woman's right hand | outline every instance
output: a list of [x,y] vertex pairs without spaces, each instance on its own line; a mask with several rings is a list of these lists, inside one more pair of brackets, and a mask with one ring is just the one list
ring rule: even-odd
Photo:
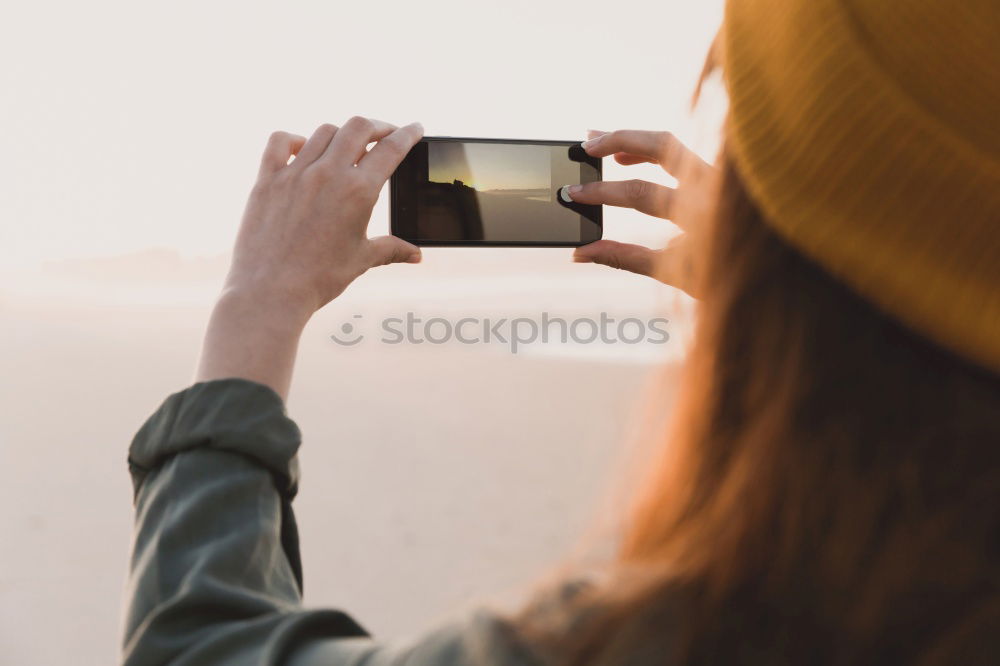
[[628,165],[643,163],[656,163],[678,180],[678,187],[673,188],[637,179],[622,181],[603,181],[569,187],[567,193],[576,203],[599,204],[630,208],[674,223],[685,232],[674,238],[662,250],[608,240],[602,240],[577,248],[574,254],[574,261],[601,264],[649,276],[694,295],[697,290],[693,262],[701,228],[707,216],[711,214],[715,201],[716,170],[687,148],[669,132],[633,130],[619,130],[612,132],[588,132],[589,140],[583,143],[584,150],[593,157],[613,156],[619,164]]

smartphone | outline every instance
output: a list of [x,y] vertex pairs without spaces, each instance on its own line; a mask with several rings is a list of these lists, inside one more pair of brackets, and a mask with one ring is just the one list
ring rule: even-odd
[[444,137],[424,137],[408,154],[390,179],[390,213],[392,233],[418,246],[511,246],[554,247],[579,246],[602,238],[602,206],[578,204],[559,195],[565,185],[600,181],[602,177],[601,159],[588,156],[578,142]]

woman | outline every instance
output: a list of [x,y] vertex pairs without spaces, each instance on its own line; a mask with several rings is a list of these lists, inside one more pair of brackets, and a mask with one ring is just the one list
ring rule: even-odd
[[1000,576],[1000,122],[999,7],[991,0],[947,4],[923,0],[732,0],[728,3],[720,50],[732,109],[717,170],[695,159],[667,133],[623,131],[593,136],[586,152],[628,164],[654,161],[678,177],[677,190],[635,181],[572,188],[576,201],[632,207],[676,222],[689,233],[662,251],[604,241],[579,249],[575,257],[656,276],[701,296],[698,326],[673,423],[625,521],[621,547],[605,576],[547,592],[516,618],[483,613],[397,649],[378,645],[345,613],[301,609],[301,572],[291,500],[296,492],[298,430],[283,412],[299,334],[309,317],[373,265],[420,261],[420,250],[394,237],[366,239],[366,223],[380,188],[422,130],[360,119],[318,129],[308,140],[279,132],[270,139],[243,221],[226,285],[211,318],[194,387],[170,397],[139,432],[129,453],[138,513],[124,651],[127,663],[310,664],[994,663],[1000,659]]

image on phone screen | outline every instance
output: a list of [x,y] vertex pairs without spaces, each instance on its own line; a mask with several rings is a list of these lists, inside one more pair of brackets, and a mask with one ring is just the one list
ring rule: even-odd
[[566,185],[599,181],[601,177],[601,160],[586,155],[577,142],[426,137],[414,146],[390,180],[392,233],[417,245],[483,245],[576,246],[600,239],[602,232],[602,207],[577,204],[560,197],[560,189]]

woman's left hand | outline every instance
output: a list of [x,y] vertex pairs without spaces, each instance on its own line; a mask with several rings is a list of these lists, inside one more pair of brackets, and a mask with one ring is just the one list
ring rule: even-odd
[[421,260],[420,248],[391,235],[368,239],[367,224],[381,188],[424,131],[417,123],[400,128],[380,121],[355,116],[341,127],[321,125],[309,139],[282,132],[273,133],[264,152],[257,181],[250,196],[236,242],[231,267],[222,293],[212,312],[195,381],[240,377],[270,386],[284,398],[288,393],[300,333],[313,313],[341,293],[356,278],[374,266],[400,262],[415,263]]
[[321,125],[308,140],[283,132],[273,133],[263,156],[257,182],[250,196],[237,240],[225,290],[247,293],[265,301],[275,299],[295,304],[310,315],[341,293],[356,278],[373,266],[402,262],[417,263],[422,257],[418,247],[393,236],[367,238],[367,225],[380,190],[413,145],[419,141],[424,131],[418,122],[401,128],[379,121],[355,116],[340,128],[329,124]]

